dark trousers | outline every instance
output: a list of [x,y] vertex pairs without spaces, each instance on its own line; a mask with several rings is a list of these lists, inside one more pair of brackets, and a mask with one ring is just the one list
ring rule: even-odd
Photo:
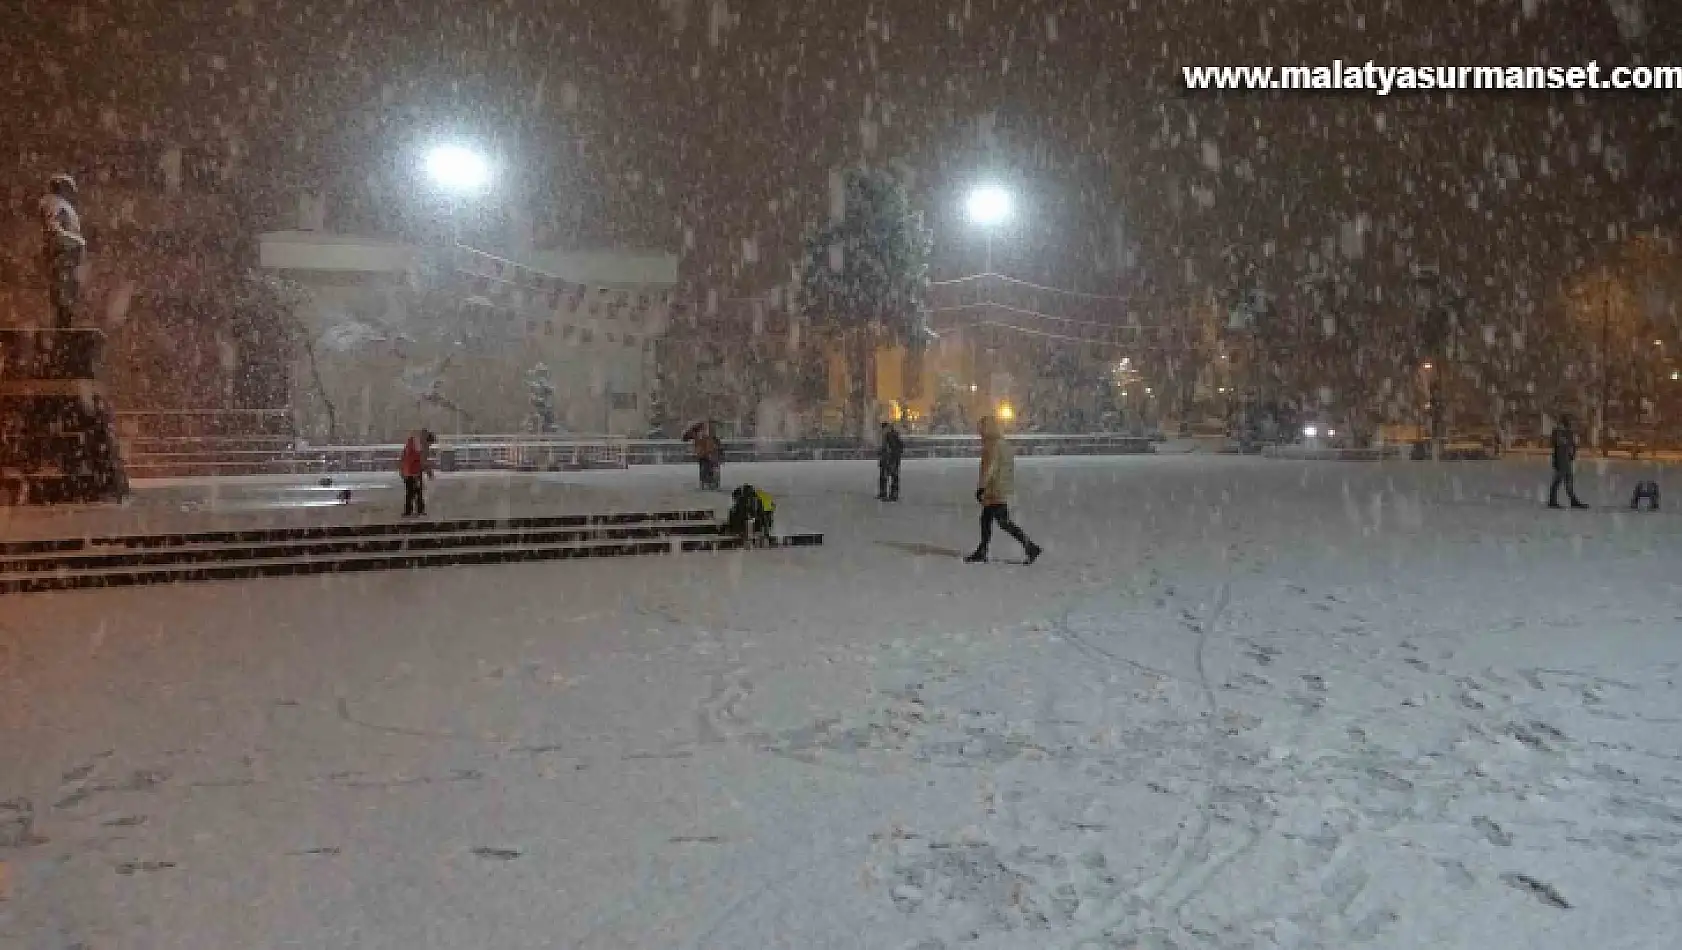
[[404,515],[426,515],[424,492],[424,476],[403,476],[404,489],[405,493]]
[[1549,505],[1558,506],[1558,491],[1563,485],[1571,505],[1582,505],[1575,493],[1574,486],[1574,470],[1569,466],[1555,468],[1549,492]]
[[879,462],[878,499],[898,500],[900,489],[900,465],[896,463]]
[[993,526],[996,522],[1000,528],[1020,543],[1025,551],[1033,551],[1035,546],[1022,530],[1010,519],[1008,504],[1001,504],[984,505],[981,514],[980,525],[981,537],[977,552],[984,555],[989,549]]
[[700,485],[702,489],[715,489],[719,487],[721,480],[720,463],[709,459],[697,459],[698,465]]

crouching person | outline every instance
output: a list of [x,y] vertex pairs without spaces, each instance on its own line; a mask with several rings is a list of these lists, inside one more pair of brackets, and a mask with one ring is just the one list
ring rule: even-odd
[[733,491],[733,503],[727,520],[726,531],[748,544],[768,542],[774,530],[775,503],[769,493],[749,485],[742,485]]

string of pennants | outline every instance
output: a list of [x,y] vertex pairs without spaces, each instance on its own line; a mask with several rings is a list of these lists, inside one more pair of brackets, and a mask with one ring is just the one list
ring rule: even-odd
[[[574,282],[467,248],[457,247],[452,269],[464,283],[463,292],[483,305],[506,312],[512,320],[534,324],[533,310],[563,319],[591,318],[626,323],[652,333],[668,318],[687,317],[688,309],[682,302],[673,302],[671,290],[610,288]],[[592,342],[591,327],[561,326],[562,337],[571,338],[575,332],[581,342]],[[553,333],[553,323],[549,322],[546,332]]]

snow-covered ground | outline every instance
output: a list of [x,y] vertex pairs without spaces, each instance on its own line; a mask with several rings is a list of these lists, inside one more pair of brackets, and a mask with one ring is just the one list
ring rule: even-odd
[[[856,948],[1538,948],[1630,950],[1673,946],[1682,918],[1682,524],[1675,515],[1620,512],[1636,469],[1584,467],[1580,483],[1605,510],[1549,513],[1538,505],[1545,469],[1533,463],[1307,463],[1187,456],[1020,460],[1017,519],[1049,552],[1038,566],[961,564],[974,539],[973,462],[908,463],[903,504],[878,505],[869,463],[728,466],[726,485],[749,479],[778,494],[781,523],[829,532],[822,549],[502,566],[27,596],[0,600],[0,801],[0,947],[12,948]],[[565,497],[573,507],[689,504],[691,470],[672,468],[443,484],[432,507],[442,517]]]

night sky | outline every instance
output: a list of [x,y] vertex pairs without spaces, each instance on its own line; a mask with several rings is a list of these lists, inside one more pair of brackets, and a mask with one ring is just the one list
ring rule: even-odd
[[1395,295],[1410,262],[1438,265],[1494,307],[1550,294],[1565,273],[1629,233],[1675,222],[1681,189],[1677,94],[1186,95],[1180,88],[1181,65],[1322,63],[1335,58],[1391,64],[1505,65],[1682,63],[1682,11],[1658,2],[1567,0],[1353,3],[1068,2],[851,4],[794,0],[449,3],[292,0],[85,2],[13,0],[0,46],[0,137],[12,154],[0,178],[19,198],[59,166],[90,176],[109,141],[240,143],[230,179],[254,230],[287,225],[288,189],[315,182],[332,188],[338,227],[402,231],[420,218],[414,154],[424,143],[453,135],[487,143],[505,164],[500,200],[529,208],[550,241],[565,245],[651,245],[683,250],[689,292],[751,293],[788,280],[801,231],[828,211],[830,173],[858,161],[905,166],[936,231],[936,278],[980,270],[981,238],[961,218],[961,194],[977,180],[1005,181],[1019,196],[1018,222],[994,241],[995,269],[1032,280],[1158,302],[1236,284],[1235,261],[1252,261],[1266,285],[1286,287],[1319,251],[1362,231],[1349,267],[1366,295]]

